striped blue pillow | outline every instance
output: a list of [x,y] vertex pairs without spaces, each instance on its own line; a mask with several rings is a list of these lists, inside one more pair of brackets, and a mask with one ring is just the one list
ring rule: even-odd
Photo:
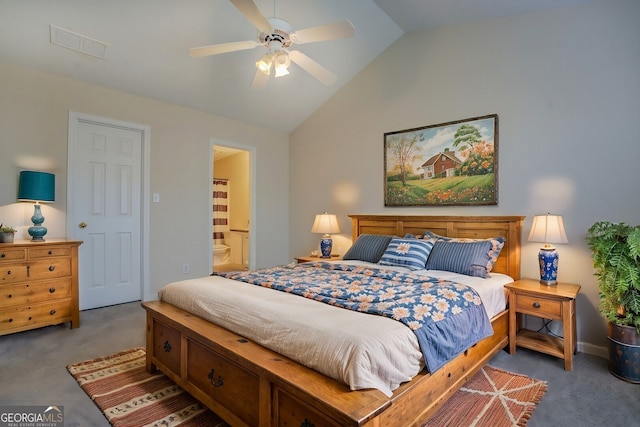
[[361,234],[343,257],[344,260],[359,260],[374,263],[378,262],[386,249],[392,238],[391,236],[383,235]]
[[504,244],[504,240],[493,239],[468,242],[470,241],[457,241],[453,240],[447,241],[438,240],[434,245],[426,265],[426,270],[443,270],[472,276],[485,278],[492,268],[494,263]]
[[379,265],[396,266],[400,266],[415,270],[425,269],[426,263],[434,244],[432,241],[407,238],[393,238],[378,263]]

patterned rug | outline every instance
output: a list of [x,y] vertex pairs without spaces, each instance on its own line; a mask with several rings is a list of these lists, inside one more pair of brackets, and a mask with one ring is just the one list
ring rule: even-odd
[[113,427],[123,427],[155,426],[160,427],[178,426],[185,427],[197,426],[208,427],[229,427],[219,417],[178,386],[160,371],[150,375],[145,369],[146,349],[136,348],[105,357],[67,366],[68,371],[101,410]]
[[[68,371],[101,410],[113,427],[133,427],[146,426],[169,427],[178,426],[229,427],[223,420],[196,400],[159,371],[154,374],[147,373],[145,369],[145,349],[136,348],[105,357],[67,366]],[[426,423],[424,427],[459,427],[463,426],[488,427],[500,427],[525,426],[537,403],[546,391],[546,383],[524,376],[485,366],[462,388]]]
[[525,376],[505,371],[486,365],[448,400],[433,417],[428,420],[424,427],[456,427],[460,426],[489,427],[499,427],[525,426],[532,414],[538,403],[547,390],[546,382],[538,380]]

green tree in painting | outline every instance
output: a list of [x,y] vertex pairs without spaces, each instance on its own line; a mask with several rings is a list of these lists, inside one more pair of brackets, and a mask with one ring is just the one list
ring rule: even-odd
[[423,140],[422,134],[414,132],[393,136],[388,143],[388,149],[393,155],[397,163],[391,168],[399,170],[402,183],[403,186],[406,186],[407,176],[413,172],[412,162],[418,157],[417,150],[418,152],[417,142]]
[[474,145],[482,140],[482,137],[478,129],[474,126],[464,124],[459,127],[456,132],[454,136],[454,141],[452,145],[457,148],[465,148],[466,145],[469,148],[473,148]]

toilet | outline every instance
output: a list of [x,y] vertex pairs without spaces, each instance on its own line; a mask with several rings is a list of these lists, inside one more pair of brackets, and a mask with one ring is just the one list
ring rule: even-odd
[[230,247],[224,244],[213,244],[213,265],[216,266],[230,263]]

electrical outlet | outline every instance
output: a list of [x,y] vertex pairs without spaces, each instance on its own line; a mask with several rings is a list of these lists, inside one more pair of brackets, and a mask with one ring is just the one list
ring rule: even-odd
[[183,274],[189,274],[190,272],[190,265],[188,264],[183,264],[182,268]]

